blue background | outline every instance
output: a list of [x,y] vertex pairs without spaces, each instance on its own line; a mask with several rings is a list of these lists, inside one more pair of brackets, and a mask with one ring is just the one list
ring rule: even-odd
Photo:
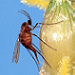
[[[27,22],[28,18],[22,14],[17,12],[22,9],[23,9],[27,11],[30,15],[32,20],[32,24],[34,25],[38,22],[42,22],[43,18],[44,11],[43,10],[39,10],[39,8],[31,7],[28,6],[24,4],[20,3],[20,0],[0,0],[0,75],[39,75],[38,69],[34,61],[29,54],[26,49],[27,48],[25,48],[21,45],[20,49],[20,53],[19,60],[17,64],[14,62],[13,64],[12,61],[13,53],[15,45],[18,35],[20,31],[21,24],[24,22]],[[35,37],[33,35],[33,42],[39,49],[39,40]],[[39,30],[41,28],[37,28],[32,32],[34,33],[38,35],[38,36],[40,35]],[[41,57],[38,55],[40,63],[41,62],[43,62]]]

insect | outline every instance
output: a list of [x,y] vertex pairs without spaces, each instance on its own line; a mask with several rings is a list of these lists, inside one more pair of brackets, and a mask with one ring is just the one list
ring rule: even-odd
[[[39,70],[40,70],[40,65],[37,55],[37,53],[42,56],[42,57],[45,61],[50,67],[51,69],[51,67],[46,60],[39,49],[37,48],[39,47],[35,46],[36,45],[32,43],[32,35],[36,36],[37,38],[50,48],[54,50],[57,50],[47,44],[35,34],[31,33],[31,31],[35,29],[38,24],[43,24],[41,23],[35,23],[37,24],[33,27],[32,24],[32,22],[30,16],[25,10],[20,10],[22,11],[18,11],[28,17],[29,21],[28,19],[28,22],[24,22],[21,26],[21,29],[17,39],[15,47],[12,61],[16,60],[14,61],[17,63],[18,62],[20,50],[20,43],[25,47],[31,56],[34,60]],[[34,57],[31,52],[32,51],[33,52],[36,58],[36,60]],[[29,25],[32,26],[33,28],[30,28]],[[34,45],[37,49],[37,50],[33,47]],[[48,25],[50,25],[49,23]]]

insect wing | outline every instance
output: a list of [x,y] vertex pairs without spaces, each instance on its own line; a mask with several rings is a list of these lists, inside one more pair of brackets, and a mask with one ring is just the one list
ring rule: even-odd
[[16,64],[18,62],[20,50],[20,43],[19,36],[18,38],[15,45],[13,56],[12,63],[15,59]]

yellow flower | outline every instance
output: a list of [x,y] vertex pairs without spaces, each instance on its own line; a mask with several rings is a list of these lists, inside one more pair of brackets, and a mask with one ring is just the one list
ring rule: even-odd
[[[23,3],[30,6],[34,6],[40,8],[40,9],[46,10],[47,7],[48,7],[49,3],[51,0],[21,0],[21,3]],[[75,10],[75,2],[73,2],[72,0],[69,1],[73,2],[72,5],[73,10]],[[59,0],[58,0],[59,1]],[[61,1],[61,0],[60,1]]]
[[26,4],[30,6],[35,6],[41,8],[39,9],[44,9],[44,11],[47,7],[50,1],[51,0],[21,0],[21,4],[22,3]]

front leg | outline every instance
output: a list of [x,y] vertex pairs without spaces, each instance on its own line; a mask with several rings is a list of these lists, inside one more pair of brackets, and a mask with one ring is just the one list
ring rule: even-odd
[[34,30],[38,24],[43,24],[41,23],[36,23],[36,24],[33,28],[32,30]]
[[53,25],[63,22],[65,20],[61,20],[61,21],[54,23],[47,24],[41,23],[36,23],[36,24],[33,28],[32,30],[34,30],[38,24],[47,25]]

